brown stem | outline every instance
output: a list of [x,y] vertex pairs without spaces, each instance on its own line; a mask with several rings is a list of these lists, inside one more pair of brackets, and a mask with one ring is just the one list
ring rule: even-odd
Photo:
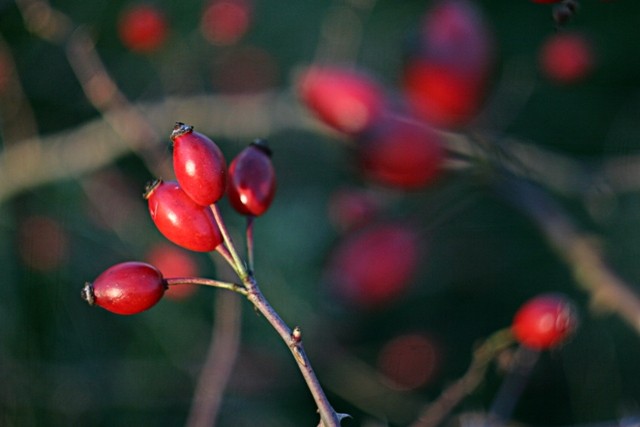
[[218,293],[214,310],[215,318],[207,356],[197,383],[186,426],[191,427],[209,427],[215,425],[225,389],[227,385],[235,363],[240,345],[241,319],[241,308],[240,299],[230,293]]
[[498,354],[509,346],[513,344],[513,339],[509,330],[500,330],[487,339],[484,343],[474,351],[472,360],[465,374],[446,389],[441,394],[436,400],[427,406],[419,417],[410,427],[435,427],[441,424],[445,417],[468,395],[479,385],[483,378],[489,364],[495,357]]
[[571,269],[577,284],[591,296],[592,307],[604,311],[614,312],[627,322],[640,335],[640,299],[636,293],[632,291],[633,287],[617,275],[606,263],[601,250],[591,237],[578,231],[568,215],[564,211],[547,193],[532,184],[511,176],[506,176],[498,184],[499,194],[534,221],[551,246]]
[[232,291],[246,296],[249,292],[242,285],[205,278],[191,277],[181,277],[177,278],[169,278],[165,279],[165,283],[167,286],[186,285],[202,285],[215,287]]
[[257,283],[252,276],[247,276],[243,282],[248,291],[247,297],[258,310],[267,320],[280,336],[292,353],[297,364],[310,391],[318,408],[321,420],[322,427],[340,427],[340,417],[331,406],[319,382],[303,347],[300,329],[296,327],[293,331],[284,321],[273,308],[266,299],[259,288]]

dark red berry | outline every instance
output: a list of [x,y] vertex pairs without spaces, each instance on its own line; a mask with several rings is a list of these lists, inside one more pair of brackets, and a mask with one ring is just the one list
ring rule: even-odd
[[265,140],[257,140],[242,151],[234,158],[229,167],[228,199],[233,208],[243,215],[260,216],[269,208],[275,195],[276,185],[275,171],[270,157],[271,152]]
[[370,222],[381,211],[382,203],[374,194],[363,189],[357,188],[345,187],[339,189],[332,194],[329,201],[328,212],[329,218],[336,227],[343,231],[353,229],[364,225]]
[[194,131],[192,126],[177,122],[171,135],[173,143],[173,166],[176,178],[182,189],[186,193],[197,203],[202,206],[208,206],[217,201],[224,195],[226,183],[227,168],[223,153],[215,143],[205,135]]
[[144,196],[147,200],[151,217],[159,231],[169,240],[177,245],[193,251],[206,252],[214,250],[222,241],[222,236],[210,209],[195,202],[182,190],[177,182],[171,181],[165,182],[158,180],[150,184]]
[[147,53],[155,51],[161,48],[167,38],[168,32],[168,24],[164,13],[154,6],[147,4],[140,4],[131,7],[123,11],[119,18],[117,26],[118,33],[123,45],[134,52]]
[[200,29],[206,40],[212,44],[217,45],[230,45],[236,43],[247,31],[250,25],[253,6],[249,0],[211,0],[206,6],[201,18]]
[[568,84],[575,83],[585,78],[593,70],[594,62],[594,54],[591,42],[583,35],[579,33],[565,32],[555,34],[547,39],[542,46],[539,55],[539,60],[540,68],[547,78],[555,82],[562,84]]
[[488,28],[475,4],[466,0],[445,0],[436,4],[426,15],[420,33],[418,53],[408,60],[405,68],[403,82],[406,95],[410,105],[418,116],[437,126],[448,127],[456,127],[466,124],[477,112],[483,100],[493,60],[493,42]]
[[345,68],[324,66],[326,67],[313,67],[304,73],[299,84],[299,94],[305,105],[325,123],[338,131],[349,134],[357,134],[362,132],[373,124],[381,115],[385,106],[385,99],[382,88],[369,76],[362,72]]
[[577,313],[574,306],[568,298],[560,294],[551,293],[541,295],[526,302],[517,312],[514,318],[511,329],[516,339],[522,344],[528,347],[539,350],[548,349],[556,346],[567,340],[574,332],[578,323]]
[[439,136],[431,129],[422,124],[396,117],[389,117],[360,139],[356,146],[356,155],[361,169],[366,177],[380,183],[390,186],[405,189],[414,189],[423,187],[433,182],[439,175],[444,159],[444,150]]
[[407,225],[398,223],[379,223],[367,227],[345,237],[334,250],[328,262],[326,273],[329,285],[335,294],[349,303],[366,308],[381,308],[395,300],[406,292],[416,271],[420,257],[419,237],[414,229]]
[[98,276],[93,283],[87,282],[82,290],[81,296],[90,305],[96,305],[114,313],[125,315],[136,314],[151,308],[162,298],[166,287],[161,272],[152,265],[140,262],[124,262],[111,267]]

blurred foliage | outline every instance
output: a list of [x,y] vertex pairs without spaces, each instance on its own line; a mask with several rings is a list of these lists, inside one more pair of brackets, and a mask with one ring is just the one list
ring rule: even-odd
[[[560,291],[572,296],[580,307],[582,323],[575,339],[560,349],[543,355],[513,416],[517,421],[536,425],[576,425],[617,419],[637,412],[640,401],[640,344],[637,334],[616,317],[594,315],[565,265],[554,254],[531,223],[493,194],[484,175],[464,172],[447,174],[435,187],[406,195],[378,189],[393,204],[385,216],[419,224],[426,245],[418,276],[408,295],[380,310],[364,311],[344,304],[323,287],[323,263],[342,235],[326,215],[332,193],[345,185],[362,185],[350,166],[348,149],[330,133],[291,129],[269,135],[280,185],[272,210],[256,223],[256,273],[265,293],[287,322],[304,328],[306,348],[336,410],[354,415],[348,426],[407,425],[421,408],[466,371],[475,344],[508,324],[524,300],[544,291]],[[165,301],[142,315],[123,317],[89,307],[78,297],[82,284],[116,262],[141,258],[162,237],[153,227],[140,194],[152,174],[133,153],[89,175],[32,188],[2,203],[0,214],[0,426],[63,426],[181,425],[185,423],[196,380],[207,351],[217,290],[202,289],[186,301]],[[297,69],[314,61],[327,17],[341,7],[351,7],[362,30],[355,61],[396,89],[407,41],[431,1],[287,2],[283,0],[256,0],[251,29],[236,46],[210,47],[197,30],[203,2],[155,1],[170,16],[171,36],[164,50],[148,55],[132,54],[121,45],[116,34],[117,16],[128,2],[59,0],[51,4],[88,29],[109,72],[130,101],[160,103],[167,96],[226,92],[221,74],[250,76],[235,87],[255,89],[256,80],[266,76],[250,64],[272,67],[258,89],[289,92]],[[640,2],[585,0],[570,27],[589,34],[597,51],[597,67],[588,81],[565,88],[545,80],[537,68],[537,50],[544,39],[555,32],[549,7],[525,0],[500,2],[478,1],[494,30],[498,60],[494,83],[498,88],[507,65],[518,62],[523,78],[536,81],[532,95],[503,133],[556,151],[595,161],[610,155],[633,154],[640,146],[639,105],[640,57],[637,43]],[[245,306],[241,352],[222,406],[220,426],[288,426],[317,425],[314,405],[287,350],[266,323]],[[64,132],[101,116],[87,100],[60,47],[37,38],[27,30],[14,2],[0,1],[0,34],[8,45],[41,136]],[[609,194],[603,216],[591,217],[583,199],[566,197],[562,201],[581,226],[597,233],[613,267],[628,281],[639,283],[640,198],[637,193]],[[415,331],[431,338],[437,355],[432,378],[416,390],[365,389],[349,366],[357,360],[375,381],[379,353],[391,338]],[[482,385],[463,402],[460,411],[485,411],[504,379],[504,370],[491,369]],[[248,141],[214,133],[210,135],[231,159]],[[225,69],[235,54],[251,47],[248,69]],[[237,236],[242,232],[243,223],[222,201],[222,209]],[[196,255],[203,275],[216,277],[216,268],[207,256]],[[172,122],[160,131],[168,144]],[[58,255],[50,265],[41,259],[51,252]],[[166,145],[161,147],[163,159],[171,158]],[[29,219],[50,218],[44,226]],[[0,138],[4,147],[17,143]]]

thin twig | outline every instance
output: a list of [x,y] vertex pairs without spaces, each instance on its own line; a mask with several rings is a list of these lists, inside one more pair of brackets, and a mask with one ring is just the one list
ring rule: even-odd
[[277,332],[290,350],[317,405],[323,427],[339,427],[340,423],[341,415],[337,414],[329,402],[319,382],[303,347],[302,342],[301,333],[299,328],[292,330],[284,321],[273,308],[266,299],[259,288],[257,283],[252,276],[247,276],[243,282],[245,286],[249,291],[247,297]]
[[165,283],[167,286],[186,285],[201,285],[215,287],[232,291],[246,296],[248,292],[243,286],[235,283],[225,282],[211,279],[207,278],[191,277],[180,277],[178,278],[169,278],[165,279]]
[[513,344],[513,339],[509,330],[500,330],[494,334],[485,341],[474,351],[472,360],[467,370],[464,375],[444,390],[437,400],[428,405],[416,421],[410,427],[435,427],[441,424],[445,417],[449,415],[456,406],[479,385],[483,378],[489,364],[497,355],[508,347]]
[[534,222],[552,247],[571,269],[577,284],[590,295],[593,309],[614,312],[627,322],[636,332],[640,335],[640,298],[631,290],[635,288],[616,274],[606,263],[600,248],[591,237],[579,231],[561,206],[553,200],[549,194],[531,183],[509,175],[499,180],[496,186],[499,194]]
[[255,218],[253,215],[248,215],[246,219],[246,242],[247,258],[248,268],[251,275],[254,271],[254,240],[253,233]]

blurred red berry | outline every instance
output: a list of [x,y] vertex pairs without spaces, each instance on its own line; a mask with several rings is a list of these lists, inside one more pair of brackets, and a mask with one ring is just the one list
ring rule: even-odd
[[266,140],[256,140],[237,155],[230,164],[229,171],[229,181],[227,193],[231,206],[238,212],[244,215],[259,216],[265,213],[273,201],[276,189],[276,180],[275,171],[271,159],[271,151],[267,144]]
[[404,391],[413,390],[428,384],[433,378],[439,367],[440,358],[439,349],[432,339],[421,334],[413,333],[399,336],[385,343],[378,357],[377,368],[394,389]]
[[231,45],[237,42],[247,31],[250,25],[253,8],[252,3],[247,0],[212,0],[206,6],[201,18],[200,25],[200,30],[207,41],[215,45]]
[[593,70],[594,62],[594,54],[591,42],[584,35],[577,33],[561,32],[553,35],[546,40],[542,46],[539,53],[539,62],[542,72],[551,80],[563,84],[570,84],[584,79]]
[[372,220],[380,210],[380,201],[371,193],[363,189],[343,187],[339,189],[332,194],[329,201],[328,214],[330,219],[333,224],[343,231],[355,228],[366,224]]
[[528,347],[539,350],[552,348],[566,341],[574,332],[577,327],[578,321],[576,309],[568,298],[560,294],[551,293],[538,296],[526,302],[517,312],[514,318],[511,329],[516,339],[522,344]]
[[421,188],[432,183],[439,175],[445,156],[444,148],[440,137],[431,129],[420,123],[413,122],[399,117],[387,117],[369,132],[357,140],[356,155],[361,169],[366,177],[385,185],[405,189],[414,189]]
[[31,268],[42,271],[49,271],[58,267],[66,261],[68,257],[68,245],[69,245],[67,233],[58,221],[50,217],[39,215],[34,215],[26,218],[20,223],[18,231],[18,250],[24,264]]
[[414,229],[404,224],[388,222],[372,225],[345,236],[331,254],[326,271],[328,283],[334,293],[348,303],[365,308],[381,308],[397,299],[407,291],[416,272],[420,256],[419,237]]
[[385,98],[382,87],[369,76],[362,72],[345,68],[325,66],[327,67],[312,67],[304,73],[300,80],[298,89],[301,98],[305,105],[326,124],[341,132],[349,134],[358,134],[370,127],[381,115],[385,107]]
[[149,185],[144,196],[147,200],[151,217],[158,230],[169,240],[179,246],[193,251],[204,252],[213,251],[222,241],[222,236],[211,211],[208,207],[197,204],[182,190],[177,182],[157,180]]
[[443,0],[430,9],[426,15],[421,28],[418,52],[408,60],[404,70],[403,84],[407,99],[416,114],[434,125],[451,128],[464,125],[478,112],[484,97],[493,59],[493,40],[480,12],[474,3],[466,0]]
[[132,51],[140,53],[147,53],[159,50],[164,44],[168,35],[168,23],[166,17],[162,11],[155,6],[148,4],[138,4],[125,9],[120,15],[117,25],[118,34],[124,46]]
[[[152,247],[145,257],[145,261],[159,269],[164,278],[193,277],[197,277],[199,273],[198,265],[192,254],[175,246],[165,243],[158,243]],[[187,298],[197,292],[198,286],[190,285],[177,285],[171,286],[165,291],[165,297],[175,300],[181,300]]]
[[177,122],[171,135],[173,146],[173,166],[177,181],[182,189],[193,201],[202,206],[208,206],[219,200],[224,194],[226,188],[227,168],[226,162],[223,154],[219,147],[208,137],[200,133],[194,131],[192,126]]
[[98,276],[93,283],[87,282],[83,288],[81,296],[90,305],[96,305],[117,314],[127,315],[140,313],[154,306],[163,296],[165,289],[165,284],[161,272],[153,266],[142,262],[124,262],[111,267]]

